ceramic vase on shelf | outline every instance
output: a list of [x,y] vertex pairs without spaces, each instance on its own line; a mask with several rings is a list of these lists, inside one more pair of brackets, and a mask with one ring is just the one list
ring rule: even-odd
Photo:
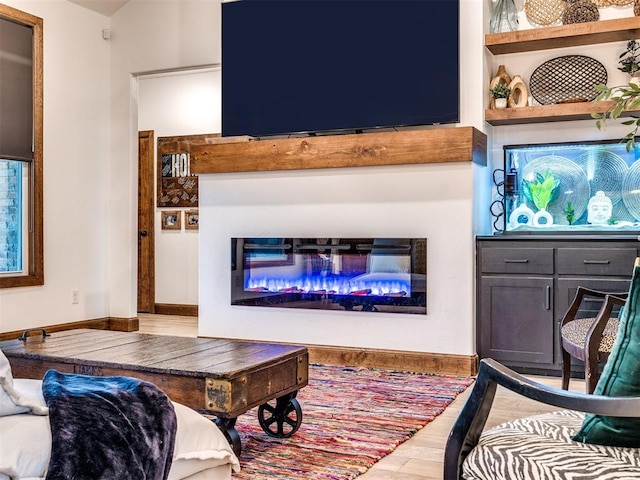
[[499,33],[517,31],[518,29],[518,18],[516,6],[514,0],[493,0],[493,8],[490,23],[490,33]]
[[512,79],[508,86],[511,91],[508,100],[508,106],[511,108],[515,108],[524,107],[528,105],[529,92],[527,86],[519,75],[515,75]]

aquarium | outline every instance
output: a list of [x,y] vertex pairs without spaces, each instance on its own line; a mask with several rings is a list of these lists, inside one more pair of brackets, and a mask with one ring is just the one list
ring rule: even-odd
[[512,145],[504,147],[504,181],[498,183],[498,193],[502,196],[504,231],[509,233],[524,232],[560,232],[621,231],[637,230],[640,226],[640,167],[638,147],[627,150],[626,144],[616,140],[601,142],[562,143],[532,145]]

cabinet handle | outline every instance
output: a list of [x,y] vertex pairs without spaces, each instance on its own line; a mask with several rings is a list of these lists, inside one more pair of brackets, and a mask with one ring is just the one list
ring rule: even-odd
[[583,263],[589,265],[587,264],[600,265],[606,265],[610,264],[610,261],[608,260],[583,260]]
[[524,264],[529,263],[529,260],[527,259],[505,259],[504,262],[507,263],[511,263]]
[[547,310],[550,310],[551,306],[551,288],[550,286],[546,286],[545,306],[546,311]]

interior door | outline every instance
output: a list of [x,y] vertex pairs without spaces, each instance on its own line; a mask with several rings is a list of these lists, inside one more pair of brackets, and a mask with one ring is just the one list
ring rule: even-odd
[[155,313],[155,282],[154,239],[154,154],[154,131],[140,131],[138,146],[138,273],[137,312]]

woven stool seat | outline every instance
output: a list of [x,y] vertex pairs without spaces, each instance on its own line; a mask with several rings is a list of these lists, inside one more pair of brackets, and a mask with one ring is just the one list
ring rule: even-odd
[[[561,322],[560,330],[562,361],[562,388],[567,391],[571,374],[571,356],[583,361],[585,370],[585,385],[586,393],[592,393],[595,389],[599,376],[599,364],[605,362],[608,358],[614,345],[618,331],[620,310],[625,304],[628,292],[605,292],[578,286],[575,297]],[[592,318],[575,318],[580,316],[578,312],[594,311],[599,304],[599,312]],[[584,299],[585,305],[581,305]]]
[[[571,344],[581,349],[585,347],[587,334],[596,318],[583,318],[581,319],[576,319],[564,325],[561,330],[563,341]],[[600,353],[610,353],[615,340],[619,324],[619,318],[612,317],[609,320],[603,332],[602,338],[598,349]]]

